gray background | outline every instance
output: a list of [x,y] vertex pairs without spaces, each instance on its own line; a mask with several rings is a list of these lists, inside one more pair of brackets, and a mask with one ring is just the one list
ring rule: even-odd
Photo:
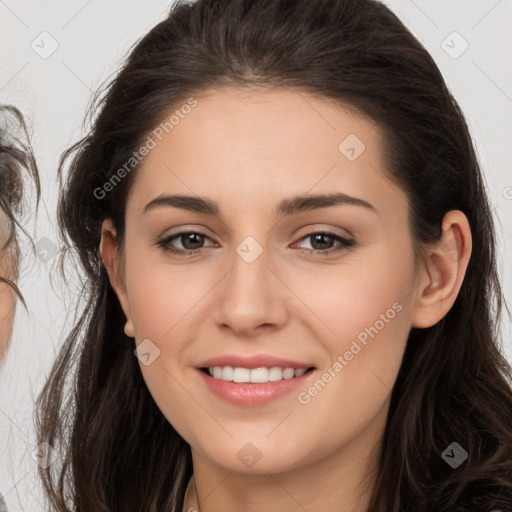
[[[42,202],[36,226],[31,220],[26,227],[38,243],[36,256],[24,249],[23,274],[19,284],[27,302],[30,315],[18,307],[11,350],[0,375],[0,492],[4,494],[10,512],[22,510],[33,512],[44,510],[42,494],[37,479],[33,455],[36,448],[32,416],[33,401],[62,341],[62,332],[71,326],[70,312],[76,300],[76,281],[66,285],[58,279],[49,279],[58,258],[53,257],[59,243],[55,223],[57,191],[56,170],[60,154],[81,136],[83,116],[93,91],[115,72],[130,46],[166,15],[170,1],[71,0],[47,1],[0,0],[0,102],[17,105],[28,119],[42,177]],[[477,147],[492,203],[497,217],[502,281],[508,302],[512,293],[511,268],[503,263],[512,259],[512,36],[512,0],[394,0],[386,2],[426,47],[438,64],[451,90],[464,111]],[[512,361],[510,318],[504,317],[502,332],[507,358]]]

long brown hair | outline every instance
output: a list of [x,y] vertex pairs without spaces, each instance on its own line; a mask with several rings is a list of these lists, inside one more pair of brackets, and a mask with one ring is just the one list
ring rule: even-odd
[[[389,177],[407,193],[410,204],[410,225],[416,250],[439,240],[444,213],[456,208],[467,216],[472,232],[473,252],[459,296],[449,313],[433,327],[411,330],[399,375],[394,385],[379,463],[378,478],[369,509],[373,512],[512,510],[512,372],[498,348],[498,328],[503,300],[496,265],[494,224],[479,165],[465,118],[430,54],[386,6],[375,0],[202,0],[176,3],[168,15],[132,48],[120,71],[90,110],[96,115],[87,136],[63,153],[59,170],[62,188],[58,214],[63,239],[84,270],[84,306],[59,355],[38,401],[39,442],[46,442],[56,450],[56,463],[40,472],[54,512],[181,511],[185,488],[193,470],[189,446],[160,412],[144,383],[137,359],[133,356],[134,342],[123,333],[125,318],[99,255],[101,221],[110,218],[122,240],[126,198],[138,166],[117,182],[114,190],[104,195],[97,192],[125,164],[165,113],[188,97],[214,87],[280,87],[310,93],[351,106],[375,121],[385,137],[385,155]],[[440,455],[455,440],[468,451],[468,460],[453,470]]]

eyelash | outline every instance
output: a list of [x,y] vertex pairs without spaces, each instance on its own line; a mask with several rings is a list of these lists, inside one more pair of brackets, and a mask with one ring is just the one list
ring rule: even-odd
[[[206,238],[210,238],[206,234],[199,231],[184,231],[172,235],[161,240],[155,243],[166,252],[181,256],[187,256],[200,253],[205,247],[192,250],[193,249],[179,249],[170,245],[171,240],[187,235],[194,234],[200,235]],[[298,242],[312,237],[316,235],[321,235],[326,236],[340,242],[340,245],[336,248],[332,248],[324,250],[307,249],[301,248],[303,250],[316,255],[327,255],[355,246],[356,244],[355,240],[351,240],[329,232],[320,231],[310,233],[300,238]]]

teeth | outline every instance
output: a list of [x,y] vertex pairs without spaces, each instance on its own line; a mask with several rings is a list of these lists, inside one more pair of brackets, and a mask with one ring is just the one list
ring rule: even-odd
[[222,380],[229,381],[233,381],[234,377],[234,370],[231,366],[228,366],[221,368],[221,373],[220,377]]
[[214,378],[228,381],[232,381],[240,383],[264,383],[290,379],[295,377],[299,377],[308,371],[304,368],[299,369],[289,368],[273,367],[269,368],[263,367],[251,369],[240,367],[223,366],[225,367],[216,366],[208,368],[208,373]]
[[[230,379],[236,382],[250,382],[250,370],[246,368],[243,368],[237,367],[233,369],[233,379]],[[223,368],[223,376],[224,374],[225,368],[224,370]]]
[[250,382],[257,383],[264,383],[268,382],[268,373],[269,373],[267,368],[261,367],[263,368],[259,368],[251,369],[250,372]]

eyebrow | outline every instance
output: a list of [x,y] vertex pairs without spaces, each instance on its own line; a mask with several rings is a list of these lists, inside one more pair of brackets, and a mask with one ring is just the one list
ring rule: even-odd
[[[350,205],[363,207],[373,212],[377,213],[376,208],[368,202],[362,199],[353,197],[343,193],[339,193],[315,195],[297,196],[288,199],[282,200],[274,210],[276,216],[287,216],[303,212],[340,205]],[[210,216],[215,216],[221,218],[221,212],[217,203],[211,200],[195,196],[177,194],[175,195],[160,195],[149,202],[145,207],[142,213],[145,213],[158,207],[172,207]]]

